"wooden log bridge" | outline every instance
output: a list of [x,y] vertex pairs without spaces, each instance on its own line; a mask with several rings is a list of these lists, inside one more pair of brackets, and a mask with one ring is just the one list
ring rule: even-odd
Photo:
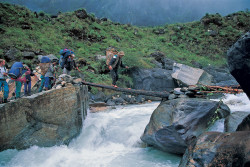
[[158,97],[163,98],[168,98],[169,94],[169,92],[165,91],[160,92],[158,91],[150,91],[142,90],[138,90],[127,88],[122,88],[118,87],[116,88],[112,86],[110,86],[98,84],[82,81],[82,84],[90,86],[98,87],[112,90],[122,92],[138,95],[142,95]]

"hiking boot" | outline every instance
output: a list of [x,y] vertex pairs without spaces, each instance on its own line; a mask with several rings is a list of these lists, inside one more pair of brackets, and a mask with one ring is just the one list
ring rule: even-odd
[[8,103],[10,101],[6,99],[5,100],[4,98],[3,103]]
[[119,86],[115,85],[112,84],[113,87],[118,88],[118,87]]

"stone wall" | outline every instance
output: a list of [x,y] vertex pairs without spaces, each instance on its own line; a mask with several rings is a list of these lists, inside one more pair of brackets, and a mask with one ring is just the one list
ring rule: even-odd
[[7,149],[24,149],[34,145],[46,147],[63,144],[67,144],[81,132],[83,122],[87,115],[88,103],[88,91],[86,86],[68,86],[60,89],[55,89],[39,93],[10,102],[9,103],[0,105],[0,151]]

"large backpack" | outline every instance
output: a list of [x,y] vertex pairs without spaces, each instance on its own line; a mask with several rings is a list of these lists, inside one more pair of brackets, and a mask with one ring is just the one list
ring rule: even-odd
[[118,52],[115,48],[111,47],[110,47],[106,49],[106,65],[110,65],[109,64],[113,56],[117,54]]
[[50,64],[51,60],[48,56],[44,56],[42,57],[40,62],[42,63],[39,64],[41,71],[41,75],[43,75],[44,76],[47,72],[50,67]]
[[59,54],[61,55],[59,60],[59,64],[62,69],[63,69],[69,55],[74,54],[74,52],[72,50],[68,49],[63,49],[61,50],[60,50]]
[[13,79],[17,79],[18,78],[22,75],[28,70],[24,69],[24,67],[22,63],[23,62],[15,62],[12,66],[9,72],[8,73],[9,77]]

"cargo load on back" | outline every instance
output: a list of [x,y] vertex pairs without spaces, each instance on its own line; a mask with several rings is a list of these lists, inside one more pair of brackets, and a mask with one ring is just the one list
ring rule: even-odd
[[106,49],[106,65],[109,65],[110,61],[114,55],[118,54],[118,53],[117,49],[113,48],[114,47],[110,47]]

